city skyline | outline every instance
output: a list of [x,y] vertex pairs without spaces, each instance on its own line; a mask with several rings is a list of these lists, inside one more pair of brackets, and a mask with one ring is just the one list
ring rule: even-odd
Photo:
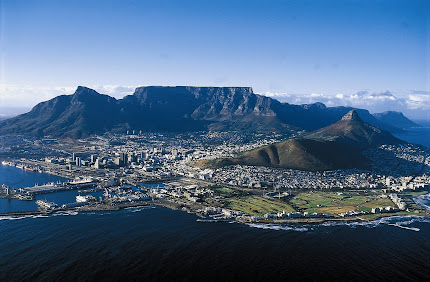
[[430,119],[429,54],[430,31],[429,4],[425,1],[189,1],[90,1],[47,1],[0,1],[0,40],[1,46],[0,107],[28,107],[62,94],[72,94],[78,85],[84,85],[106,94],[119,98],[132,93],[135,87],[145,85],[246,86],[253,87],[254,92],[275,98],[283,102],[300,103],[322,102],[330,106],[345,105],[369,109],[372,113],[390,110],[402,111],[410,118]]

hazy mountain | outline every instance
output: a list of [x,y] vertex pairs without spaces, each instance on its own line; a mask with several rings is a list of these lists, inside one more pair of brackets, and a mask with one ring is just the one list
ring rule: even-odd
[[[15,134],[50,135],[56,137],[82,138],[95,133],[99,134],[109,131],[125,133],[129,129],[147,131],[226,130],[247,130],[255,132],[267,132],[304,129],[309,131],[321,128],[338,120],[353,108],[345,107],[327,107],[321,103],[305,105],[294,105],[280,102],[271,98],[255,94],[250,87],[193,87],[185,86],[169,87],[153,86],[137,88],[133,94],[118,100],[85,87],[79,86],[73,95],[63,95],[38,104],[28,113],[0,122],[0,134]],[[399,129],[386,124],[377,119],[366,110],[359,109],[359,115],[367,122],[387,130],[395,131]]]
[[403,115],[404,114],[400,112],[390,111],[385,111],[387,112],[373,114],[375,117],[382,122],[399,128],[404,128],[417,127],[420,125],[418,125]]
[[345,115],[341,120],[329,126],[309,134],[301,138],[295,138],[253,150],[245,153],[239,157],[214,160],[207,163],[208,166],[217,167],[235,164],[265,166],[278,167],[312,171],[337,169],[346,168],[365,168],[367,165],[367,159],[360,153],[365,149],[383,144],[399,144],[405,142],[393,136],[389,133],[362,121],[354,109]]

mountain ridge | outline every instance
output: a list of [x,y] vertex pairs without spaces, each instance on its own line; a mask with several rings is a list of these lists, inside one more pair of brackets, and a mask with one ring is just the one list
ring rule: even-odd
[[247,165],[277,167],[310,171],[320,171],[337,169],[360,168],[364,169],[368,167],[368,160],[360,153],[365,149],[385,144],[402,144],[406,142],[395,137],[389,133],[362,121],[355,110],[352,110],[335,123],[299,138],[295,138],[284,141],[259,148],[246,152],[240,156],[233,158],[226,158],[208,161],[205,165],[209,167],[216,168],[228,165]]
[[[251,87],[205,87],[183,86],[145,86],[136,88],[135,92],[120,99],[116,99],[107,95],[101,94],[92,89],[80,85],[72,95],[61,95],[37,105],[28,113],[0,122],[0,134],[27,134],[41,136],[49,135],[55,137],[83,138],[95,134],[101,134],[107,132],[125,132],[131,129],[146,131],[235,130],[246,130],[262,132],[307,130],[309,131],[321,128],[337,120],[352,108],[348,107],[327,107],[322,103],[299,105],[294,105],[280,102],[274,99],[254,93]],[[367,110],[357,109],[361,116],[365,121],[386,129],[395,131],[397,129],[380,121],[370,114]]]

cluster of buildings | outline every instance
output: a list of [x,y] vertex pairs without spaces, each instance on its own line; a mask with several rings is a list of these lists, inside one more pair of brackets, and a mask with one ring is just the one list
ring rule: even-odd
[[161,187],[153,187],[149,189],[151,195],[155,198],[163,198],[170,197],[180,199],[186,199],[192,202],[200,202],[203,197],[213,196],[213,191],[209,189],[197,185],[177,186],[168,185]]
[[[91,176],[91,184],[107,188],[105,198],[113,203],[142,200],[153,198],[165,198],[183,200],[193,203],[200,202],[206,197],[213,197],[214,193],[211,189],[197,185],[173,185],[150,188],[147,192],[125,191],[112,191],[124,183],[137,183],[148,180],[161,180],[183,177],[224,186],[242,187],[267,190],[265,195],[272,198],[288,196],[295,189],[323,190],[334,189],[385,189],[386,193],[395,192],[413,191],[430,188],[430,152],[421,146],[409,145],[384,145],[378,148],[368,150],[364,153],[373,163],[372,169],[368,171],[354,169],[319,172],[310,172],[288,169],[237,165],[220,168],[215,170],[198,168],[195,164],[203,160],[233,156],[239,153],[280,141],[286,137],[277,134],[263,136],[249,135],[233,132],[198,132],[179,134],[145,133],[129,131],[127,135],[106,134],[70,143],[53,139],[23,139],[14,146],[11,140],[0,146],[0,150],[11,153],[12,147],[21,159],[16,163],[25,167],[73,178],[84,175]],[[327,214],[307,213],[279,211],[275,214],[267,214],[265,218],[270,219],[327,217]],[[390,198],[397,207],[375,208],[372,213],[390,212],[406,209],[406,204],[395,194],[390,194]],[[242,212],[216,208],[209,208],[203,213],[229,217],[244,216]],[[361,211],[349,211],[338,216],[349,216],[363,214]],[[72,187],[83,187],[89,184],[82,179],[82,183],[71,183]]]

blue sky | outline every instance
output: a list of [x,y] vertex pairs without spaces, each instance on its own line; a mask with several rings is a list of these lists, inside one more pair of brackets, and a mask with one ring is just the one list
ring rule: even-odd
[[85,85],[116,97],[131,93],[134,86],[145,85],[252,86],[255,92],[293,103],[324,102],[330,105],[347,105],[367,107],[373,112],[393,109],[402,111],[417,118],[430,117],[430,1],[376,1],[329,0],[313,1],[235,0],[221,1],[126,1],[0,0],[0,106],[30,106],[60,94],[72,93],[77,85]]

